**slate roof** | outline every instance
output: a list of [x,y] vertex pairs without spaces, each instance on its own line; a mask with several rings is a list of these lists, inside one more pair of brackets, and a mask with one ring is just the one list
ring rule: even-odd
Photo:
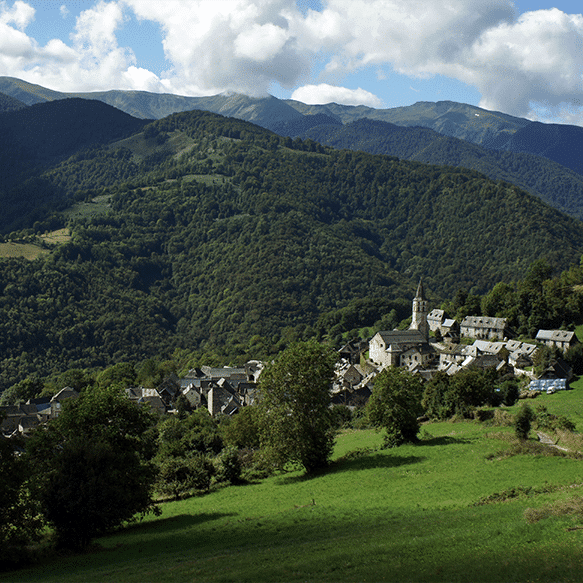
[[382,339],[386,347],[393,344],[397,345],[400,344],[422,344],[427,342],[422,333],[418,330],[397,330],[393,331],[384,331],[378,332]]
[[506,318],[499,318],[483,316],[466,316],[463,320],[461,325],[466,327],[479,328],[487,328],[502,329],[507,326]]
[[561,342],[572,342],[573,340],[577,340],[577,338],[574,331],[556,330],[539,330],[536,337],[536,340],[546,341]]

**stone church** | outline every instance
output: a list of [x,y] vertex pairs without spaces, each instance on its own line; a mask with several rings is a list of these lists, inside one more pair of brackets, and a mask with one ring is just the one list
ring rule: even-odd
[[378,366],[403,366],[412,370],[425,367],[434,356],[435,352],[429,342],[428,305],[425,295],[422,281],[420,281],[412,306],[412,321],[408,330],[379,331],[369,342],[369,360]]

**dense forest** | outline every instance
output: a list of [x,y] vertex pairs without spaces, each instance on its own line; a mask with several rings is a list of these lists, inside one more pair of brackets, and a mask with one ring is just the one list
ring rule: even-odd
[[[63,201],[109,199],[109,211],[91,218],[56,215],[16,232],[3,231],[8,239],[30,239],[67,222],[72,239],[38,260],[0,259],[0,390],[34,373],[44,376],[70,368],[102,367],[116,362],[189,354],[190,362],[240,362],[250,358],[268,358],[294,340],[331,335],[333,340],[365,326],[393,327],[410,313],[410,298],[422,276],[434,306],[462,291],[471,299],[499,284],[511,287],[542,256],[557,274],[578,263],[583,245],[583,226],[508,183],[491,181],[477,172],[403,161],[391,157],[328,149],[314,142],[283,138],[250,123],[196,111],[172,115],[116,142],[92,144],[41,171],[38,178],[55,190]],[[488,311],[498,311],[495,301]]]
[[583,178],[580,174],[544,157],[526,152],[514,152],[499,150],[491,150],[469,142],[440,134],[428,128],[416,127],[401,127],[385,122],[367,119],[361,119],[345,125],[328,123],[333,120],[328,118],[323,125],[314,126],[302,132],[299,136],[339,149],[349,149],[394,156],[407,160],[472,169],[480,172],[494,180],[505,180],[539,197],[550,205],[576,218],[583,218]]

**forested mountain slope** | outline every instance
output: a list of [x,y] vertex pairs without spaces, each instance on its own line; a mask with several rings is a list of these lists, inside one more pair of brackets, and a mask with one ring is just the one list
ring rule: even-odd
[[52,183],[41,178],[43,171],[57,164],[64,158],[84,151],[88,148],[99,146],[132,134],[142,129],[148,122],[134,118],[119,110],[100,102],[80,99],[68,99],[34,105],[0,115],[0,204],[2,210],[0,217],[0,231],[14,227],[29,224],[42,215],[42,208],[48,204],[58,202],[64,194]]
[[15,98],[5,94],[0,93],[0,113],[17,110],[26,107],[24,103]]
[[321,317],[339,310],[351,310],[355,327],[371,325],[385,316],[385,326],[393,326],[410,311],[409,300],[422,276],[433,302],[452,296],[460,288],[484,292],[496,283],[520,278],[534,260],[544,255],[559,271],[578,261],[583,247],[583,226],[507,183],[493,182],[476,172],[421,164],[358,152],[330,150],[314,142],[283,138],[249,123],[197,111],[175,114],[145,127],[143,131],[124,139],[78,153],[39,176],[66,196],[92,193],[110,197],[110,212],[100,217],[71,221],[72,240],[42,260],[0,260],[0,389],[30,373],[89,366],[169,354],[178,349],[232,360],[268,357],[290,341],[315,335]]
[[[341,149],[362,150],[370,153],[390,155],[409,160],[432,164],[448,165],[476,170],[495,180],[505,180],[539,197],[550,205],[576,218],[583,219],[583,176],[543,157],[531,154],[492,150],[455,138],[445,136],[427,128],[415,127],[403,127],[376,120],[360,119],[346,124],[328,124],[311,127],[302,133],[300,137],[312,139],[326,145]],[[519,136],[525,129],[515,134],[517,150],[520,142]],[[579,150],[574,148],[572,156],[576,161]]]

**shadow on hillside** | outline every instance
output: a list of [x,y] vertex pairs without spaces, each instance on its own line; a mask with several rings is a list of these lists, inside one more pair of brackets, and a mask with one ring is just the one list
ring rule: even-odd
[[127,531],[138,532],[140,531],[147,532],[154,529],[158,533],[167,533],[192,527],[208,522],[230,516],[236,516],[232,513],[202,513],[198,514],[183,514],[167,518],[162,518],[147,522],[140,522],[126,526],[123,530]]
[[327,467],[310,474],[304,474],[297,476],[281,477],[281,484],[288,484],[312,480],[325,475],[346,472],[370,469],[387,468],[393,468],[412,464],[421,463],[426,458],[418,456],[403,456],[389,455],[381,453],[371,453],[364,451],[355,451],[339,459],[334,461]]

